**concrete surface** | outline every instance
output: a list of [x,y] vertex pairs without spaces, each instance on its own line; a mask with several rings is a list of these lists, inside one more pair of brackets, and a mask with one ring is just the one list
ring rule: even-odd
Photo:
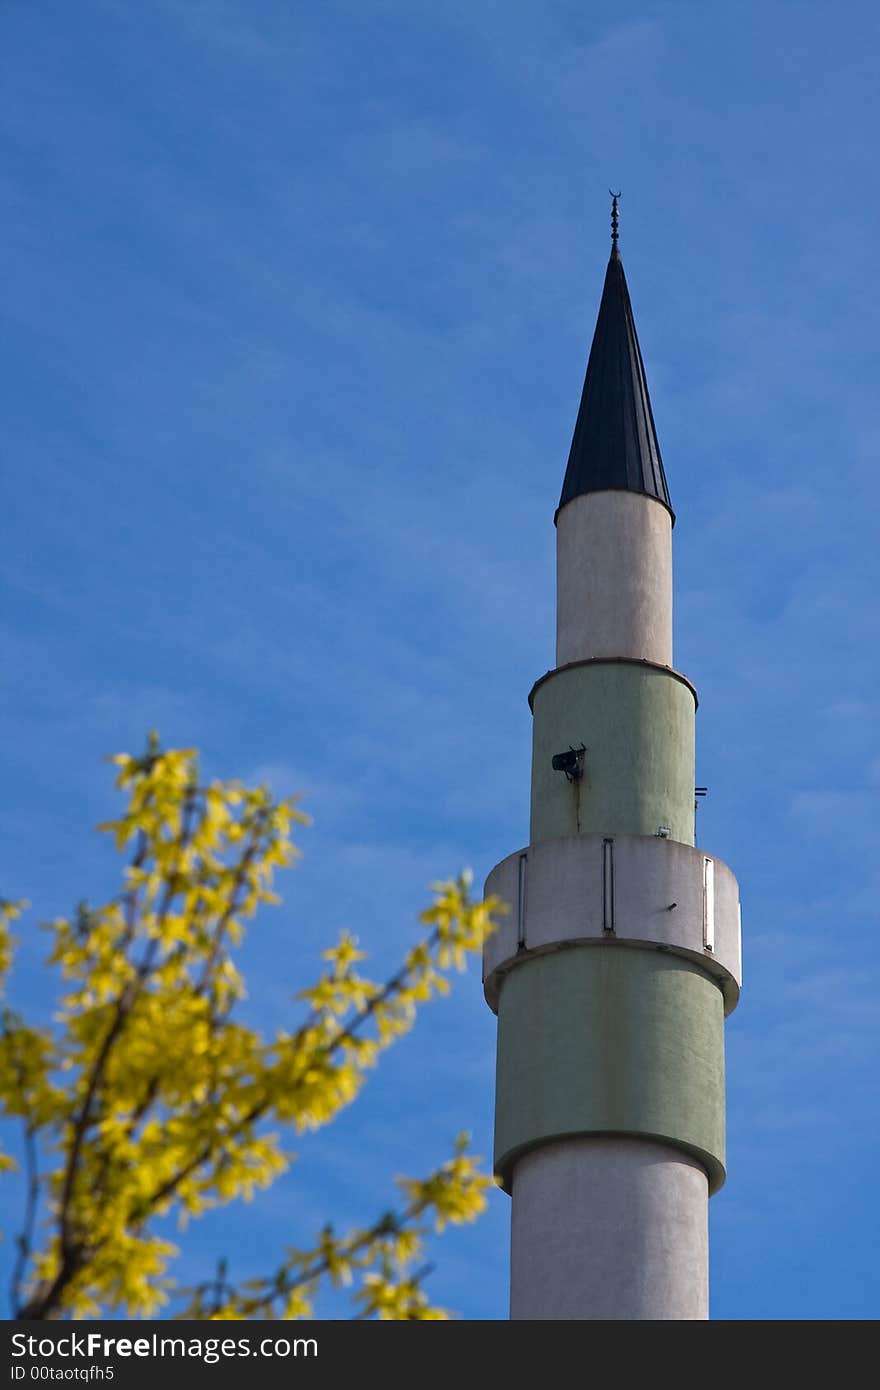
[[600,491],[576,496],[557,515],[557,666],[593,657],[629,656],[672,665],[672,564],[671,515],[665,506],[647,495],[628,491]]
[[707,1181],[700,1165],[674,1149],[654,1142],[617,1138],[567,1140],[550,1144],[523,1157],[516,1166],[513,1183],[511,1239],[511,1318],[539,1320],[703,1320],[708,1318],[708,1258]]
[[[731,1013],[738,1000],[742,977],[739,888],[730,868],[704,851],[672,840],[637,836],[608,837],[593,833],[548,840],[519,850],[495,867],[486,880],[485,895],[498,895],[510,908],[484,947],[483,965],[486,999],[497,1012],[500,974],[521,959],[522,951],[545,951],[571,941],[603,941],[610,925],[617,940],[667,948],[700,965],[716,979],[724,995],[726,1013]],[[707,950],[709,904],[704,889],[707,859],[714,868],[714,951]]]
[[[694,697],[690,687],[673,674],[655,666],[615,662],[601,662],[561,669],[537,686],[533,696],[533,742],[530,843],[581,833],[652,835],[662,826],[668,826],[671,840],[694,844]],[[585,745],[583,779],[573,782],[551,767],[554,754]]]
[[605,1134],[640,1136],[669,1143],[697,1159],[707,1171],[712,1192],[722,1185],[725,1173],[724,1040],[722,991],[700,968],[670,953],[626,946],[610,941],[527,958],[503,977],[499,999],[495,1123],[495,1170],[508,1191],[515,1165],[527,1150],[558,1138]]

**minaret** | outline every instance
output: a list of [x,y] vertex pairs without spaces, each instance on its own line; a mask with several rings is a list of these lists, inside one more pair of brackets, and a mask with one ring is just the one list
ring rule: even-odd
[[618,241],[618,202],[613,196],[611,253],[556,520],[557,534],[556,666],[536,682],[529,697],[533,718],[530,843],[495,866],[485,885],[511,908],[484,949],[484,994],[498,1017],[495,1170],[512,1199],[511,1319],[704,1319],[708,1317],[708,1199],[725,1178],[724,1018],[737,1004],[742,976],[738,882],[722,862],[695,845],[694,686],[672,665],[672,513]]

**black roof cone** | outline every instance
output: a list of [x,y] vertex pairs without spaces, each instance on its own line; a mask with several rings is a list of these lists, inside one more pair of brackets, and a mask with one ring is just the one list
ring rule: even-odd
[[617,196],[612,207],[612,247],[559,505],[559,509],[580,494],[609,489],[635,491],[655,497],[672,512],[627,285],[617,243]]

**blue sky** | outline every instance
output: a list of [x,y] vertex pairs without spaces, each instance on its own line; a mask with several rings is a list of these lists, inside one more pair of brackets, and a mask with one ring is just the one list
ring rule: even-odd
[[[528,839],[529,687],[553,663],[555,510],[608,254],[608,186],[621,187],[621,243],[675,512],[676,664],[699,688],[697,780],[708,785],[699,839],[738,873],[743,897],[746,978],[742,1004],[728,1025],[729,1179],[712,1204],[712,1316],[722,1319],[876,1318],[877,986],[878,642],[876,314],[878,12],[868,3],[574,3],[569,0],[302,0],[5,1],[0,7],[2,506],[3,794],[0,810],[0,893],[32,899],[15,999],[48,1013],[37,921],[114,891],[116,859],[92,827],[115,806],[104,753],[138,748],[154,725],[169,745],[199,745],[209,774],[269,780],[278,794],[300,790],[314,819],[281,907],[256,924],[245,954],[253,1015],[280,1026],[330,936],[354,928],[378,971],[391,969],[411,940],[428,881],[471,864],[478,878]],[[450,1000],[433,1006],[335,1127],[303,1142],[294,1171],[258,1203],[191,1228],[181,1273],[197,1278],[224,1252],[241,1275],[267,1271],[285,1243],[303,1243],[325,1218],[364,1222],[390,1202],[393,1174],[426,1172],[463,1127],[491,1154],[494,1025],[472,968]],[[438,1242],[431,1293],[469,1319],[505,1317],[508,1199],[499,1193],[487,1218]],[[7,1180],[3,1227],[13,1232],[19,1194]]]

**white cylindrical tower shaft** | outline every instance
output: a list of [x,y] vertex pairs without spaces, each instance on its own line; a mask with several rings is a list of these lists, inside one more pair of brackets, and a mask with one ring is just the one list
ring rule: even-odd
[[606,1137],[570,1139],[544,1145],[521,1158],[514,1171],[511,1237],[511,1318],[535,1320],[700,1320],[708,1318],[708,1187],[706,1173],[699,1163],[673,1147],[645,1140]]
[[577,496],[560,511],[557,520],[557,616],[556,667],[583,660],[626,657],[672,666],[672,519],[669,510],[660,502],[644,494],[621,489],[592,492]]

